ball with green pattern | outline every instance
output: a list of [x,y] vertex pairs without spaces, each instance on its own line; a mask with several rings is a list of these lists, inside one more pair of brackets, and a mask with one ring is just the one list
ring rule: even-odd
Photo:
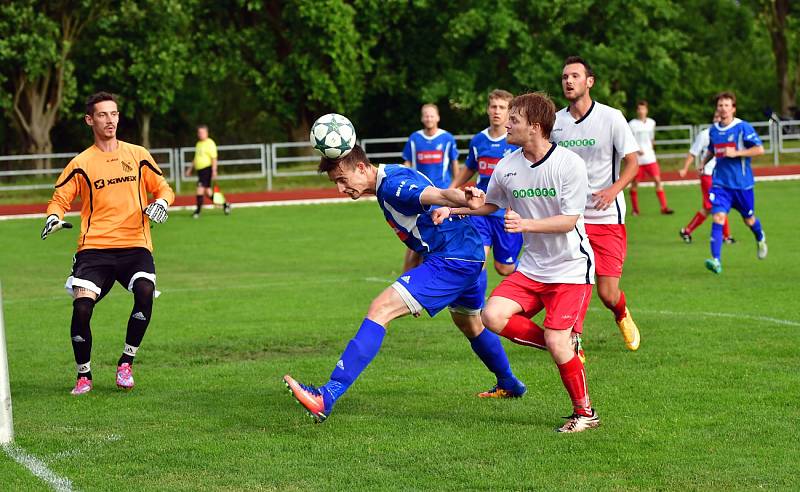
[[339,114],[331,113],[322,116],[315,121],[311,128],[310,137],[311,146],[322,156],[332,159],[336,159],[344,157],[352,150],[356,143],[356,132],[351,122],[345,117]]

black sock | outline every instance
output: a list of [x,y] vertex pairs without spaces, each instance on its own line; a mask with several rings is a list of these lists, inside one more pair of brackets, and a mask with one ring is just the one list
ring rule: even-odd
[[153,282],[144,278],[140,278],[135,281],[133,286],[134,304],[128,323],[125,345],[123,353],[118,362],[118,366],[124,363],[132,364],[137,351],[142,341],[150,321],[152,309],[155,288]]
[[203,202],[203,196],[202,194],[200,195],[196,195],[196,208],[195,213],[199,214],[201,210]]
[[71,324],[71,333],[74,356],[78,370],[78,378],[85,377],[92,379],[90,364],[92,341],[90,322],[95,302],[94,300],[86,297],[82,297],[73,300],[73,312]]

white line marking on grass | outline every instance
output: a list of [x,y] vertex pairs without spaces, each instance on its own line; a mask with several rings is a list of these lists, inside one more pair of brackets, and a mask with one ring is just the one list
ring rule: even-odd
[[12,443],[1,445],[7,455],[21,465],[25,467],[35,476],[44,482],[54,490],[61,492],[69,492],[74,491],[71,480],[58,475],[48,468],[44,462],[34,456],[29,454],[22,448]]
[[394,279],[387,279],[375,277],[369,277],[362,279],[367,282],[388,283],[392,283],[396,280]]
[[[727,318],[768,322],[777,324],[800,327],[800,322],[796,321],[770,317],[740,313],[706,312],[678,312],[666,310],[656,310],[635,308],[634,311],[644,313],[668,315],[669,316],[699,316],[710,317]],[[591,311],[604,311],[607,309],[601,308],[590,308]]]

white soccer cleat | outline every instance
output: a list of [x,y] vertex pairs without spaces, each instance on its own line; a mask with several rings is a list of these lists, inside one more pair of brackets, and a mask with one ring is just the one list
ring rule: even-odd
[[592,409],[592,414],[589,416],[582,415],[574,412],[571,416],[567,417],[568,421],[562,426],[556,429],[556,432],[563,433],[575,433],[598,427],[600,425],[600,421],[599,417],[594,409]]
[[757,242],[757,258],[761,260],[765,259],[767,257],[768,249],[766,241],[766,237],[765,233],[762,233],[762,240]]

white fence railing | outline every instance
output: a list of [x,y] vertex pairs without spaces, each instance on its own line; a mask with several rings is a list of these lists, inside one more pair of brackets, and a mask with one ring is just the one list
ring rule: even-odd
[[[218,180],[253,179],[266,179],[266,189],[271,190],[275,179],[297,176],[311,176],[317,174],[316,168],[319,160],[307,142],[286,142],[264,144],[218,145]],[[0,192],[19,190],[50,189],[66,164],[77,154],[73,153],[0,156]],[[778,166],[780,154],[800,153],[800,120],[780,121],[751,122],[764,142],[765,153],[773,155],[773,164]],[[655,143],[656,155],[661,159],[685,157],[696,134],[710,125],[687,125],[657,126]],[[176,192],[180,193],[182,187],[193,186],[196,178],[185,176],[186,170],[191,168],[195,147],[175,148],[160,148],[150,150],[168,180],[174,184]],[[402,162],[402,148],[408,137],[362,139],[360,143],[369,158],[375,162]],[[468,145],[472,135],[455,135],[459,150],[459,159],[463,162],[469,150]],[[49,161],[49,165],[41,169],[42,161]]]

